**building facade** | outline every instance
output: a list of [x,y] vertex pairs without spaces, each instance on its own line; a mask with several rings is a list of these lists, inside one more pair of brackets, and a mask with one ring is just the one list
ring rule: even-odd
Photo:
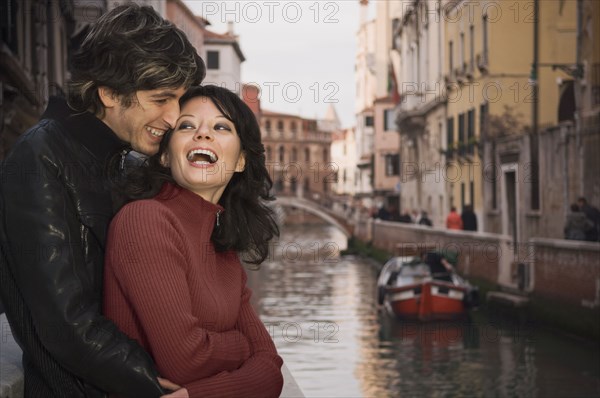
[[166,14],[161,14],[167,19],[184,32],[190,42],[196,49],[201,58],[205,50],[205,26],[210,23],[202,18],[193,14],[193,13],[182,0],[166,0],[166,2],[156,2],[155,9],[160,10],[165,10]]
[[444,161],[442,153],[446,132],[446,102],[443,90],[444,86],[443,69],[444,49],[443,45],[445,33],[441,2],[436,0],[406,2],[393,21],[393,48],[398,59],[395,70],[399,70],[400,92],[400,101],[396,108],[396,124],[400,136],[401,158],[400,168],[401,176],[401,206],[412,211],[426,211],[435,225],[444,225],[444,220],[450,205],[445,194],[448,190],[444,176]]
[[318,120],[304,118],[294,115],[262,110],[260,119],[263,143],[265,147],[267,167],[274,183],[274,191],[276,195],[296,196],[305,198],[325,204],[329,204],[329,197],[332,192],[338,173],[337,165],[331,160],[331,145],[333,133],[329,131],[318,130]]
[[364,206],[371,207],[373,194],[373,167],[374,115],[373,103],[376,97],[376,59],[375,55],[376,41],[376,20],[367,21],[368,11],[368,0],[360,0],[360,23],[357,35],[357,50],[355,66],[356,99],[355,104],[356,125],[355,136],[357,161],[356,190],[356,197]]
[[62,95],[66,90],[66,84],[69,77],[68,66],[68,57],[78,46],[87,31],[87,27],[105,11],[104,1],[71,2],[32,0],[23,1],[7,0],[0,3],[0,14],[2,18],[0,33],[0,160],[4,157],[19,135],[37,122],[39,117],[45,108],[50,95]]
[[352,204],[357,188],[356,184],[357,172],[356,163],[357,165],[356,147],[355,128],[351,127],[338,131],[332,135],[331,150],[331,160],[337,169],[337,177],[332,189],[332,193],[338,197],[339,201],[349,206]]
[[207,68],[207,74],[205,80],[205,84],[213,84],[225,87],[241,96],[242,85],[241,80],[241,63],[245,61],[245,57],[241,50],[238,41],[238,36],[234,34],[233,27],[233,22],[229,22],[227,32],[223,34],[213,32],[207,29],[204,33],[204,42],[205,48],[201,55],[205,61]]

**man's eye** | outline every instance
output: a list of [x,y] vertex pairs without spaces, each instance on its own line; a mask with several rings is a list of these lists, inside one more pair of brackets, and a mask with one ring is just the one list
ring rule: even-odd
[[168,101],[168,99],[158,99],[154,101],[157,102],[155,103],[162,105],[166,104]]

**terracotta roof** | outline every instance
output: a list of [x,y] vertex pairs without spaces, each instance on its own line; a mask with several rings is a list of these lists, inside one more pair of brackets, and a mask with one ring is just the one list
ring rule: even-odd
[[245,62],[245,57],[240,48],[237,36],[226,33],[222,34],[214,32],[204,28],[203,30],[204,36],[204,40],[205,44],[224,44],[233,45],[234,49],[241,61],[241,62]]
[[207,29],[204,29],[204,33],[205,39],[208,38],[212,38],[226,40],[233,42],[237,40],[235,36],[231,35],[228,33],[222,33],[224,34],[214,32]]

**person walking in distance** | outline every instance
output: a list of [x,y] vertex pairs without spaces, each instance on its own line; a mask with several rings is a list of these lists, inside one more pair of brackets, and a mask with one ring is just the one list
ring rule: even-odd
[[452,205],[451,210],[446,219],[446,225],[447,229],[458,230],[462,230],[463,228],[463,222],[459,214],[456,212],[456,208]]

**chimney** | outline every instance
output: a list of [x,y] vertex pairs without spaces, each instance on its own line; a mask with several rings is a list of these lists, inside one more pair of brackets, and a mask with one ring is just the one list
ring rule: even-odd
[[233,36],[235,36],[234,31],[234,22],[232,21],[228,21],[227,24],[227,31],[228,35]]

